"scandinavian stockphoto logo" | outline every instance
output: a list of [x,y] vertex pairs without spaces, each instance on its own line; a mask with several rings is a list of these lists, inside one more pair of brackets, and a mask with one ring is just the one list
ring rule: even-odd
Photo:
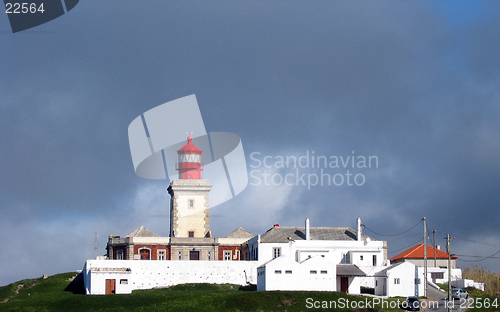
[[40,0],[18,1],[4,0],[5,7],[5,11],[8,16],[12,31],[14,33],[38,26],[60,17],[74,8],[78,4],[79,0]]
[[132,159],[135,171],[138,176],[147,179],[177,179],[177,173],[175,166],[177,159],[177,151],[186,143],[187,131],[191,131],[193,138],[193,144],[203,151],[200,162],[204,163],[203,178],[208,179],[213,186],[210,195],[210,204],[212,208],[229,200],[243,191],[248,183],[248,177],[244,152],[240,137],[236,134],[225,132],[211,132],[207,133],[204,124],[195,95],[190,95],[158,106],[144,113],[133,120],[129,126],[128,131],[129,141]]
[[263,155],[259,152],[254,152],[250,154],[251,163],[250,164],[250,185],[255,186],[255,185],[278,186],[282,185],[293,186],[307,186],[308,191],[314,186],[360,186],[364,185],[366,181],[366,177],[362,171],[367,169],[378,168],[378,157],[374,155],[370,156],[358,155],[354,151],[349,155],[317,155],[314,150],[308,150],[302,155],[279,155],[275,156],[267,155]]

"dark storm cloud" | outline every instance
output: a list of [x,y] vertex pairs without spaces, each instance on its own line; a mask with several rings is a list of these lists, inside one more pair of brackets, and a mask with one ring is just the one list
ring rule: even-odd
[[[127,126],[134,118],[155,106],[191,94],[196,94],[207,131],[229,131],[241,136],[247,159],[254,150],[266,155],[300,155],[313,150],[319,155],[378,155],[381,166],[365,171],[367,183],[361,187],[283,187],[248,186],[241,195],[213,210],[212,232],[222,237],[240,225],[258,235],[275,223],[300,226],[308,216],[315,226],[354,226],[356,216],[372,228],[395,233],[405,230],[426,215],[430,227],[464,237],[497,237],[500,141],[497,43],[499,21],[493,17],[499,5],[487,1],[488,10],[476,10],[470,20],[465,9],[459,23],[431,2],[241,2],[156,2],[152,3],[112,2],[82,3],[67,15],[37,28],[40,32],[12,34],[1,32],[0,135],[2,170],[0,198],[4,235],[11,238],[10,249],[22,244],[20,233],[37,222],[65,231],[69,230],[57,222],[79,219],[71,233],[90,241],[90,257],[93,250],[93,232],[98,230],[102,247],[108,234],[124,235],[142,224],[161,235],[165,235],[166,219],[151,217],[169,213],[161,195],[167,184],[163,181],[145,181],[134,175],[127,139]],[[55,245],[59,238],[41,225],[37,232]],[[26,277],[20,274],[0,276],[0,285]],[[390,244],[396,249],[412,242],[411,238]],[[75,270],[83,264],[74,246]],[[46,267],[40,263],[28,263],[43,274]],[[57,263],[66,269],[68,260],[62,259]]]

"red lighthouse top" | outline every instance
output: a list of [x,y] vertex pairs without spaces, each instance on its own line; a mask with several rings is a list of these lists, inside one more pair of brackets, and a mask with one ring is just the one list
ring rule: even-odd
[[197,146],[192,143],[192,137],[188,135],[188,143],[184,145],[181,149],[177,151],[178,157],[178,163],[176,164],[176,168],[179,172],[179,179],[201,179],[201,173],[203,169],[203,165],[201,162],[201,156],[202,152]]
[[188,139],[188,143],[184,145],[181,149],[176,152],[179,154],[194,154],[201,155],[202,153],[202,152],[197,146],[192,143],[192,136],[188,136],[187,139]]

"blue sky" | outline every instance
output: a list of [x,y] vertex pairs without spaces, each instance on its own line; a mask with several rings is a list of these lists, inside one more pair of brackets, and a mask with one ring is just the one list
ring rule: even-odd
[[[311,226],[354,226],[358,216],[368,228],[385,235],[404,232],[426,216],[430,230],[436,229],[438,243],[444,247],[444,232],[458,238],[451,242],[461,268],[477,265],[499,272],[498,258],[469,263],[470,255],[489,256],[499,250],[500,156],[500,77],[498,1],[433,2],[373,1],[149,1],[139,5],[134,1],[81,1],[73,10],[53,21],[12,35],[6,14],[0,17],[0,136],[2,169],[0,193],[0,248],[5,251],[0,254],[0,285],[31,277],[81,269],[85,260],[94,256],[94,232],[98,232],[99,254],[104,254],[107,235],[125,235],[143,224],[158,235],[168,235],[168,206],[167,181],[144,180],[135,175],[128,145],[127,128],[133,119],[155,106],[195,93],[207,131],[227,131],[241,136],[249,171],[253,151],[263,156],[301,156],[309,152],[325,156],[377,155],[379,167],[356,170],[367,178],[362,186],[249,185],[240,195],[212,210],[211,229],[215,236],[223,236],[240,226],[258,235],[274,225],[302,226],[305,218],[311,218]],[[420,227],[389,241],[389,257],[417,241]],[[268,168],[270,174],[286,175],[294,172],[291,168]],[[308,168],[301,172],[318,175],[317,169]],[[366,231],[376,239],[388,239]],[[332,175],[346,170],[330,169]]]

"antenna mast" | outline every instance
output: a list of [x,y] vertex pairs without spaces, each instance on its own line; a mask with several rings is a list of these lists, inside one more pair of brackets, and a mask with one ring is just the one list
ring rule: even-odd
[[97,259],[98,249],[98,243],[97,239],[98,235],[96,231],[95,233],[95,237],[94,248],[94,259]]

